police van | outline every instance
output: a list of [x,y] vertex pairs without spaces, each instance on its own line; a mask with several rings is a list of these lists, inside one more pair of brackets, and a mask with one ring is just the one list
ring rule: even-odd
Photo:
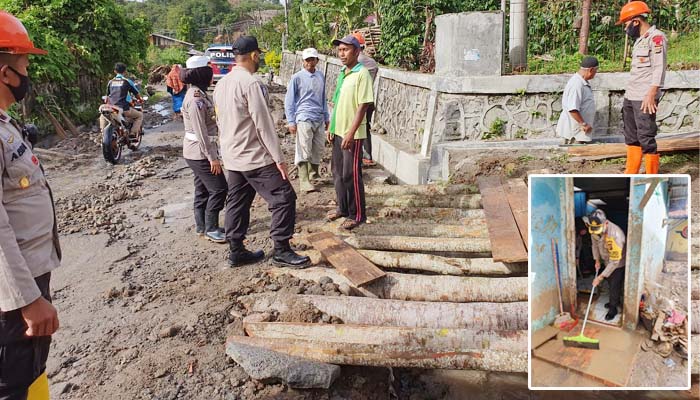
[[232,45],[224,44],[211,44],[204,53],[210,58],[209,64],[213,70],[213,79],[215,84],[224,76],[231,71],[231,70],[235,65],[235,57]]

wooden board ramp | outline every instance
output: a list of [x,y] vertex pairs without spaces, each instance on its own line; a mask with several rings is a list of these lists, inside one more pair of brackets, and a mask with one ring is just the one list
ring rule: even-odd
[[501,262],[520,262],[527,261],[527,251],[515,218],[507,197],[507,191],[501,183],[500,177],[494,176],[487,176],[485,177],[479,177],[478,181],[487,222],[493,260]]
[[309,236],[309,240],[314,247],[322,253],[325,259],[352,282],[356,285],[360,286],[385,276],[384,272],[366,259],[353,248],[345,243],[334,234],[327,232],[321,232]]
[[533,350],[533,357],[537,358],[578,373],[588,378],[594,379],[606,386],[615,386],[622,387],[627,386],[631,373],[635,357],[640,350],[640,344],[643,337],[639,334],[597,324],[591,324],[586,326],[585,336],[600,339],[600,350],[595,350],[564,346],[562,338],[567,335],[571,337],[572,333],[560,332],[555,340],[550,340]]
[[528,201],[529,195],[527,186],[523,180],[519,179],[508,179],[507,198],[513,215],[524,245],[527,250],[529,246],[528,209]]

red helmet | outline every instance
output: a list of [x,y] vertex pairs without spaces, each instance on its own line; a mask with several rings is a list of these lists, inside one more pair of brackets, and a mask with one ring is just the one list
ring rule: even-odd
[[12,15],[4,11],[0,11],[0,52],[15,54],[32,54],[44,55],[48,52],[35,47],[21,21]]
[[624,5],[621,10],[619,19],[615,25],[619,25],[624,23],[630,20],[635,17],[639,16],[643,14],[648,14],[652,12],[646,3],[642,1],[631,1]]

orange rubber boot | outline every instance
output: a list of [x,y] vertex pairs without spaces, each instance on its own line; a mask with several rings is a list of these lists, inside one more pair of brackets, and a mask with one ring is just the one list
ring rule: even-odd
[[624,173],[627,174],[638,174],[639,172],[642,160],[642,148],[639,146],[629,146],[628,144],[627,149],[626,167]]
[[647,154],[643,157],[645,157],[645,174],[658,174],[659,168],[660,156],[657,152],[657,154]]

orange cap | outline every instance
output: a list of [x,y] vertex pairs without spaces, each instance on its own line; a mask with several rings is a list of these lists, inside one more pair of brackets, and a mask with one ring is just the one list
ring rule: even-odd
[[21,21],[12,15],[4,11],[0,11],[0,50],[2,52],[13,54],[33,54],[44,55],[48,52],[35,47]]
[[361,46],[364,46],[365,44],[365,39],[361,32],[354,32],[352,35],[357,39]]
[[643,14],[648,14],[652,12],[646,3],[642,1],[631,1],[623,6],[621,10],[619,19],[615,25],[619,25],[624,23],[635,17],[639,16]]

